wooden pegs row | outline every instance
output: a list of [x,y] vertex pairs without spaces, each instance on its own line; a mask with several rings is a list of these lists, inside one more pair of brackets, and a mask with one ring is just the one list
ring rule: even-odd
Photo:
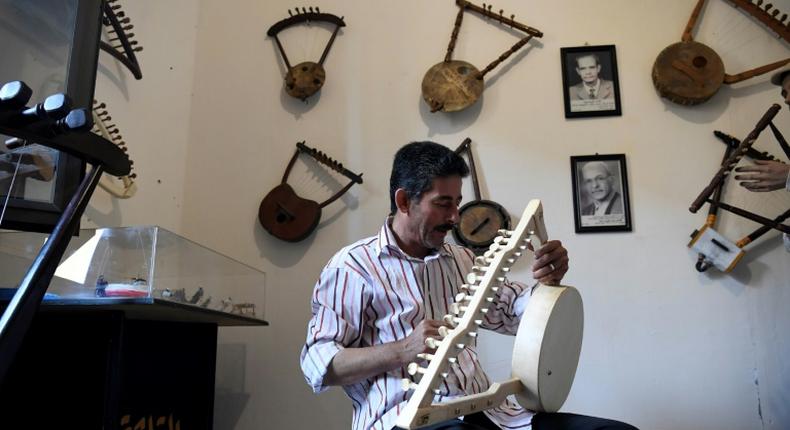
[[424,343],[428,348],[433,349],[437,349],[441,342],[438,340],[431,337],[429,337],[425,339]]
[[[307,7],[309,8],[302,7],[300,12],[300,7],[296,7],[295,6],[294,11],[296,15],[302,14],[313,13],[320,13],[320,8],[318,7],[312,8],[314,7]],[[293,14],[290,8],[288,11],[289,16],[294,16],[294,12]]]

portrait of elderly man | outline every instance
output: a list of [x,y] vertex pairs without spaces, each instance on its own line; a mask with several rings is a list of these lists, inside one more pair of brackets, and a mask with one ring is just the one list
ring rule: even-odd
[[568,93],[570,100],[597,100],[613,99],[615,89],[612,81],[604,79],[600,77],[601,67],[599,56],[592,53],[579,55],[575,60],[576,64],[575,70],[582,81],[577,84],[569,87]]
[[606,163],[601,161],[591,161],[584,164],[581,169],[582,177],[582,186],[591,202],[581,208],[581,215],[600,215],[623,214],[623,204],[621,195],[615,188],[615,178]]

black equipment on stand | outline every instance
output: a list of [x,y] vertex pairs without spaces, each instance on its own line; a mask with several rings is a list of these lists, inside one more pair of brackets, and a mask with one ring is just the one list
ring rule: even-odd
[[0,88],[0,133],[16,137],[6,142],[10,146],[20,146],[30,141],[65,152],[81,159],[93,166],[91,170],[84,178],[59,219],[54,229],[21,282],[16,292],[0,318],[0,385],[2,383],[30,326],[59,263],[103,172],[115,175],[125,175],[130,172],[129,157],[115,144],[89,131],[91,126],[90,113],[85,109],[70,109],[71,103],[67,95],[58,94],[47,97],[45,101],[32,107],[25,107],[33,92],[21,81],[8,82]]

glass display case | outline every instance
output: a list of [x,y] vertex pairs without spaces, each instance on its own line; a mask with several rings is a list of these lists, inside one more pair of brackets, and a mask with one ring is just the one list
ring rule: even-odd
[[[265,273],[225,256],[158,226],[134,226],[113,228],[83,229],[78,236],[73,238],[51,282],[42,306],[120,308],[133,318],[215,322],[221,325],[266,325],[264,318],[265,290]],[[33,261],[48,236],[44,234],[21,232],[3,232],[0,237],[0,298],[8,300]]]

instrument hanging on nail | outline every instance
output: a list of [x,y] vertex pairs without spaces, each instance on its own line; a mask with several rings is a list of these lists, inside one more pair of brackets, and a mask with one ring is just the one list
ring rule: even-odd
[[[296,143],[297,148],[289,163],[283,176],[282,182],[268,193],[261,202],[259,209],[259,221],[265,230],[279,239],[290,242],[298,242],[309,236],[315,229],[320,221],[321,209],[339,198],[355,184],[362,184],[362,173],[356,174],[346,169],[339,163],[322,152],[307,146],[304,141]],[[290,185],[286,184],[288,177],[300,153],[303,153],[310,156],[320,163],[349,178],[350,182],[328,199],[321,203],[299,197]]]
[[[670,45],[661,52],[656,59],[652,71],[652,78],[654,85],[660,96],[680,105],[695,105],[703,103],[709,99],[718,91],[722,84],[731,84],[743,81],[779,68],[790,63],[790,58],[762,66],[734,75],[726,74],[722,59],[714,50],[706,45],[693,40],[692,33],[705,1],[698,0],[684,31],[680,42]],[[790,42],[790,32],[784,22],[787,18],[787,13],[777,20],[779,11],[775,9],[769,15],[772,5],[767,3],[764,9],[759,8],[763,0],[758,0],[756,5],[747,0],[729,0],[738,8],[748,13],[774,31],[786,42]]]
[[407,368],[411,376],[422,374],[418,384],[409,379],[403,379],[403,389],[414,391],[395,422],[398,427],[408,429],[422,427],[498,406],[510,395],[515,394],[518,402],[523,407],[533,411],[554,412],[560,409],[570,390],[578,364],[583,336],[583,306],[580,294],[575,288],[568,286],[553,286],[538,284],[534,289],[522,316],[515,342],[510,379],[492,384],[486,392],[451,398],[437,404],[432,401],[447,374],[466,344],[475,342],[477,329],[513,263],[532,245],[534,250],[548,239],[543,219],[542,206],[540,200],[531,200],[514,231],[502,230],[488,251],[475,259],[475,265],[451,307],[455,315],[449,313],[443,319],[453,327],[440,329],[441,340],[429,339],[435,343],[436,351],[432,354],[421,354],[417,357],[430,362],[426,368],[412,362]]
[[467,152],[473,184],[475,199],[463,205],[459,210],[459,222],[452,231],[455,239],[459,244],[469,248],[477,254],[484,252],[492,244],[500,229],[511,229],[511,218],[503,206],[490,200],[483,200],[481,197],[471,145],[471,139],[467,137],[455,151],[458,155]]
[[[781,223],[790,218],[790,209],[772,219],[769,219],[750,211],[721,202],[721,194],[728,175],[741,159],[745,155],[755,159],[778,161],[776,157],[765,152],[761,153],[751,147],[765,127],[770,127],[784,153],[790,158],[790,147],[772,121],[781,108],[778,104],[773,104],[759,121],[751,133],[743,141],[716,130],[714,134],[725,143],[726,147],[724,158],[718,171],[710,183],[691,205],[690,211],[694,213],[706,202],[710,204],[709,213],[704,226],[700,229],[693,232],[688,247],[699,253],[695,268],[701,273],[713,266],[724,272],[730,272],[745,254],[744,247],[772,229],[790,233],[790,226]],[[731,241],[715,229],[718,209],[723,209],[763,225],[737,242]]]
[[[287,69],[285,80],[285,89],[288,94],[303,101],[321,89],[326,79],[326,73],[323,67],[324,62],[340,28],[345,26],[344,17],[338,17],[332,14],[321,13],[318,7],[301,8],[301,12],[298,7],[294,8],[295,14],[288,10],[290,16],[272,25],[266,34],[274,39]],[[277,35],[283,30],[294,25],[312,22],[324,22],[336,25],[318,63],[307,61],[292,66]]]
[[[121,150],[128,153],[126,144],[117,126],[113,123],[105,104],[94,100],[92,112],[93,118],[93,132],[118,145]],[[125,199],[132,197],[137,192],[137,186],[135,182],[136,173],[129,173],[131,174],[116,177],[106,174],[102,176],[99,182],[99,186],[116,198]],[[133,169],[134,161],[130,158],[129,162]]]
[[102,20],[109,36],[109,41],[100,40],[100,48],[121,62],[133,75],[139,81],[142,77],[141,69],[135,53],[143,50],[143,47],[138,45],[137,41],[132,38],[136,35],[130,32],[134,27],[130,22],[130,19],[122,9],[120,4],[116,4],[117,0],[107,0],[103,7],[103,16]]
[[[503,15],[504,11],[500,10],[498,15],[491,11],[491,5],[481,7],[464,0],[455,0],[459,8],[444,61],[432,66],[426,73],[422,82],[422,92],[423,98],[433,112],[439,111],[450,112],[460,111],[474,104],[482,94],[484,87],[484,76],[511,55],[520,49],[533,37],[542,37],[543,33],[538,30],[515,21],[515,15],[511,15],[509,19]],[[463,18],[464,12],[468,9],[486,17],[527,33],[527,36],[521,39],[508,50],[487,66],[483,71],[479,71],[471,64],[465,61],[451,59]]]

